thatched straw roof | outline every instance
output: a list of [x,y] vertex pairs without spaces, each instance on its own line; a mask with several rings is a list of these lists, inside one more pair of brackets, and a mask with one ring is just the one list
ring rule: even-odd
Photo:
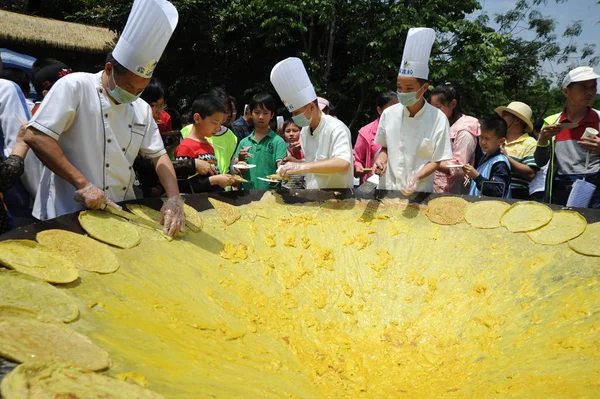
[[24,45],[34,45],[66,50],[91,53],[107,53],[113,48],[116,41],[116,33],[104,28],[85,25],[26,15],[0,10],[0,42],[18,43]]

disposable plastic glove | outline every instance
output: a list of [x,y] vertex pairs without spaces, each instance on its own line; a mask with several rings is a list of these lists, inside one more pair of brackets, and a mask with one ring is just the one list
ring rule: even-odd
[[175,196],[167,199],[164,203],[161,209],[160,223],[163,224],[163,233],[171,237],[180,232],[183,232],[185,227],[185,219],[183,207],[184,205],[184,199],[180,196]]
[[411,195],[415,192],[417,188],[419,183],[419,179],[416,174],[412,174],[408,180],[407,184],[401,191],[402,194],[407,197]]
[[89,184],[82,189],[76,191],[74,196],[75,200],[82,203],[89,209],[102,209],[105,205],[109,206],[118,210],[122,210],[122,208],[107,197],[104,191],[97,187],[96,188],[93,184]]
[[293,162],[288,162],[278,168],[277,172],[280,176],[285,177],[292,175],[302,175],[308,173],[308,168],[305,163]]

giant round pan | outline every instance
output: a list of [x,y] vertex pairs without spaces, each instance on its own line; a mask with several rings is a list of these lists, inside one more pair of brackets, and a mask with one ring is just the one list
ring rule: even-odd
[[[477,229],[465,222],[452,225],[435,224],[427,218],[426,206],[436,195],[418,194],[409,202],[397,192],[378,192],[378,198],[357,198],[353,190],[290,190],[262,200],[264,191],[187,195],[185,203],[202,212],[204,229],[168,242],[155,231],[140,228],[141,244],[128,250],[112,248],[122,265],[115,273],[103,275],[80,270],[80,280],[61,287],[79,306],[80,317],[69,325],[109,353],[113,363],[106,375],[139,383],[171,399],[255,397],[267,398],[392,397],[519,397],[592,397],[600,395],[597,374],[600,361],[598,334],[600,330],[600,259],[576,253],[567,244],[539,246],[525,233],[512,233],[505,228]],[[1,239],[35,239],[35,233],[48,229],[62,229],[84,234],[75,213],[8,232]],[[239,207],[242,218],[226,226],[208,200],[208,196]],[[578,210],[591,223],[600,221],[600,211]],[[143,199],[136,202],[160,210],[161,199]],[[0,374],[13,366],[0,359]],[[469,202],[482,201],[486,198],[464,197]]]

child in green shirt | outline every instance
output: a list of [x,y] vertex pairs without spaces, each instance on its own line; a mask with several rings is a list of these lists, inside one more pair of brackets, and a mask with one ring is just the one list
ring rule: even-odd
[[254,130],[250,135],[239,142],[234,158],[233,164],[249,165],[256,165],[248,169],[235,168],[248,182],[242,184],[241,189],[245,190],[256,189],[266,189],[273,188],[268,183],[257,178],[264,178],[275,173],[283,160],[287,155],[287,147],[285,141],[272,130],[270,129],[269,124],[274,117],[276,108],[274,99],[268,94],[256,94],[250,102],[250,108],[254,125]]

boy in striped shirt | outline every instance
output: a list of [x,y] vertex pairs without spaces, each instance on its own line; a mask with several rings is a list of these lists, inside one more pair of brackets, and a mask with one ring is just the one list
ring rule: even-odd
[[532,112],[530,107],[526,104],[521,102],[511,102],[508,106],[496,108],[495,112],[503,118],[507,124],[508,128],[506,139],[506,144],[502,149],[502,153],[508,158],[511,168],[511,183],[510,185],[512,198],[526,200],[530,200],[529,189],[529,184],[534,178],[539,168],[536,163],[534,155],[536,148],[537,140],[529,135],[533,130],[533,125],[531,121]]

